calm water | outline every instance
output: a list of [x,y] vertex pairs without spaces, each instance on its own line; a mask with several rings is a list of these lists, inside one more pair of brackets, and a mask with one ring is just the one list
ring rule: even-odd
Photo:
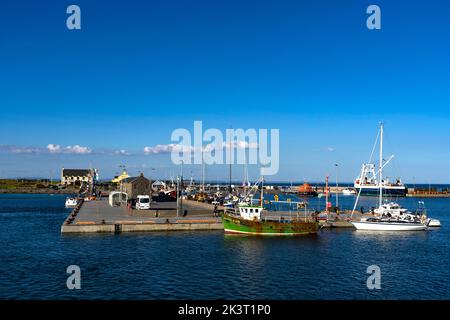
[[[440,219],[443,224],[442,229],[425,232],[390,234],[359,232],[348,230],[324,230],[314,237],[292,238],[261,238],[224,236],[222,232],[124,234],[60,235],[60,226],[69,212],[64,207],[65,196],[33,195],[0,195],[0,298],[17,299],[271,299],[450,299],[450,236],[450,199],[426,199],[429,215]],[[82,273],[82,289],[71,291],[66,288],[66,267],[73,264],[79,265]],[[381,290],[369,291],[366,286],[366,268],[374,263],[381,268]],[[417,199],[402,199],[401,203],[415,209]],[[351,208],[353,197],[340,197],[340,203]],[[375,199],[363,199],[363,204],[370,207]],[[323,200],[313,199],[311,206],[317,206]]]

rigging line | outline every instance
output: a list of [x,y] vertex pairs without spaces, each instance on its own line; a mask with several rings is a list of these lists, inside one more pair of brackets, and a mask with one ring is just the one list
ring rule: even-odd
[[350,217],[352,218],[358,204],[362,188],[360,188],[356,199],[354,205],[353,209],[352,210],[351,215]]
[[372,150],[368,163],[371,163],[373,155],[375,151],[376,146],[378,142],[380,134],[380,131],[378,131],[376,139],[374,144]]

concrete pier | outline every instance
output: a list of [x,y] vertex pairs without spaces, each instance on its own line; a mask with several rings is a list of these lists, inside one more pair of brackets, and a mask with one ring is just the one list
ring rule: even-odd
[[[373,215],[369,213],[362,214],[359,212],[355,212],[352,214],[350,210],[346,210],[339,213],[339,216],[335,213],[327,213],[327,220],[319,220],[319,226],[322,228],[355,228],[351,222],[361,221],[362,216],[366,218],[373,217]],[[325,216],[326,212],[323,212],[321,214]]]
[[213,205],[184,200],[180,216],[177,216],[176,203],[170,202],[152,203],[152,208],[149,210],[131,210],[125,205],[118,207],[111,207],[106,199],[84,202],[78,210],[74,210],[64,222],[61,228],[61,233],[85,233],[108,232],[112,233],[129,232],[174,231],[203,230],[223,230],[223,225],[219,217],[213,217]]
[[[79,208],[74,210],[67,218],[61,226],[61,233],[94,233],[107,232],[111,233],[130,232],[175,231],[223,230],[223,225],[220,218],[213,215],[214,206],[210,204],[188,200],[183,200],[183,206],[177,216],[176,202],[170,202],[152,203],[150,210],[142,210],[130,209],[125,205],[118,207],[111,207],[106,199],[92,201],[84,202]],[[357,211],[353,216],[348,212],[344,212],[337,216],[334,213],[330,213],[327,220],[322,220],[318,222],[322,228],[354,228],[350,221],[359,221],[362,215]],[[270,213],[271,218],[284,217],[289,217],[298,213],[292,212],[275,211]],[[299,212],[298,215],[302,216],[303,212]],[[223,207],[218,207],[219,210],[223,210]]]

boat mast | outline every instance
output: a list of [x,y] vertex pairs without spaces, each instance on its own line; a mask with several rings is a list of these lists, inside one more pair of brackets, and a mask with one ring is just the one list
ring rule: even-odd
[[263,208],[264,194],[264,176],[261,176],[261,208]]
[[204,154],[203,145],[202,147],[202,151],[201,149],[202,155],[202,159],[201,157],[202,163],[202,182],[201,191],[204,192],[205,192],[205,169]]
[[382,203],[383,189],[383,183],[382,185],[383,177],[382,171],[383,167],[383,124],[381,121],[380,128],[380,148],[379,171],[379,189],[380,187],[379,194],[379,205],[381,208]]

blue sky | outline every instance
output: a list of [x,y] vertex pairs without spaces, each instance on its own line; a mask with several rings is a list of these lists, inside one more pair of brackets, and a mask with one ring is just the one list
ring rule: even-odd
[[[280,128],[280,172],[271,180],[316,181],[335,174],[334,163],[340,163],[340,180],[352,181],[369,155],[381,120],[386,124],[386,154],[394,153],[396,158],[387,175],[403,177],[406,182],[450,182],[450,41],[450,5],[448,1],[252,1],[247,0],[97,1],[19,1],[2,1],[0,13],[0,177],[57,176],[61,167],[98,167],[103,178],[117,174],[119,164],[125,164],[132,173],[143,172],[151,176],[167,177],[178,173],[167,154],[143,155],[143,147],[170,143],[170,135],[175,128],[192,129],[194,120],[202,120],[205,128]],[[71,31],[66,28],[66,7],[71,4],[79,4],[82,14],[82,30]],[[366,9],[372,3],[381,7],[382,30],[366,29]],[[228,173],[224,165],[207,168],[208,179],[213,180],[226,178]],[[49,144],[60,145],[61,151],[54,153],[44,152]],[[91,154],[76,154],[74,146],[87,147]],[[194,166],[185,170],[198,178],[201,168]],[[234,178],[239,179],[243,169],[236,166]],[[251,168],[251,178],[258,178],[257,168]],[[122,149],[131,155],[115,154]]]

